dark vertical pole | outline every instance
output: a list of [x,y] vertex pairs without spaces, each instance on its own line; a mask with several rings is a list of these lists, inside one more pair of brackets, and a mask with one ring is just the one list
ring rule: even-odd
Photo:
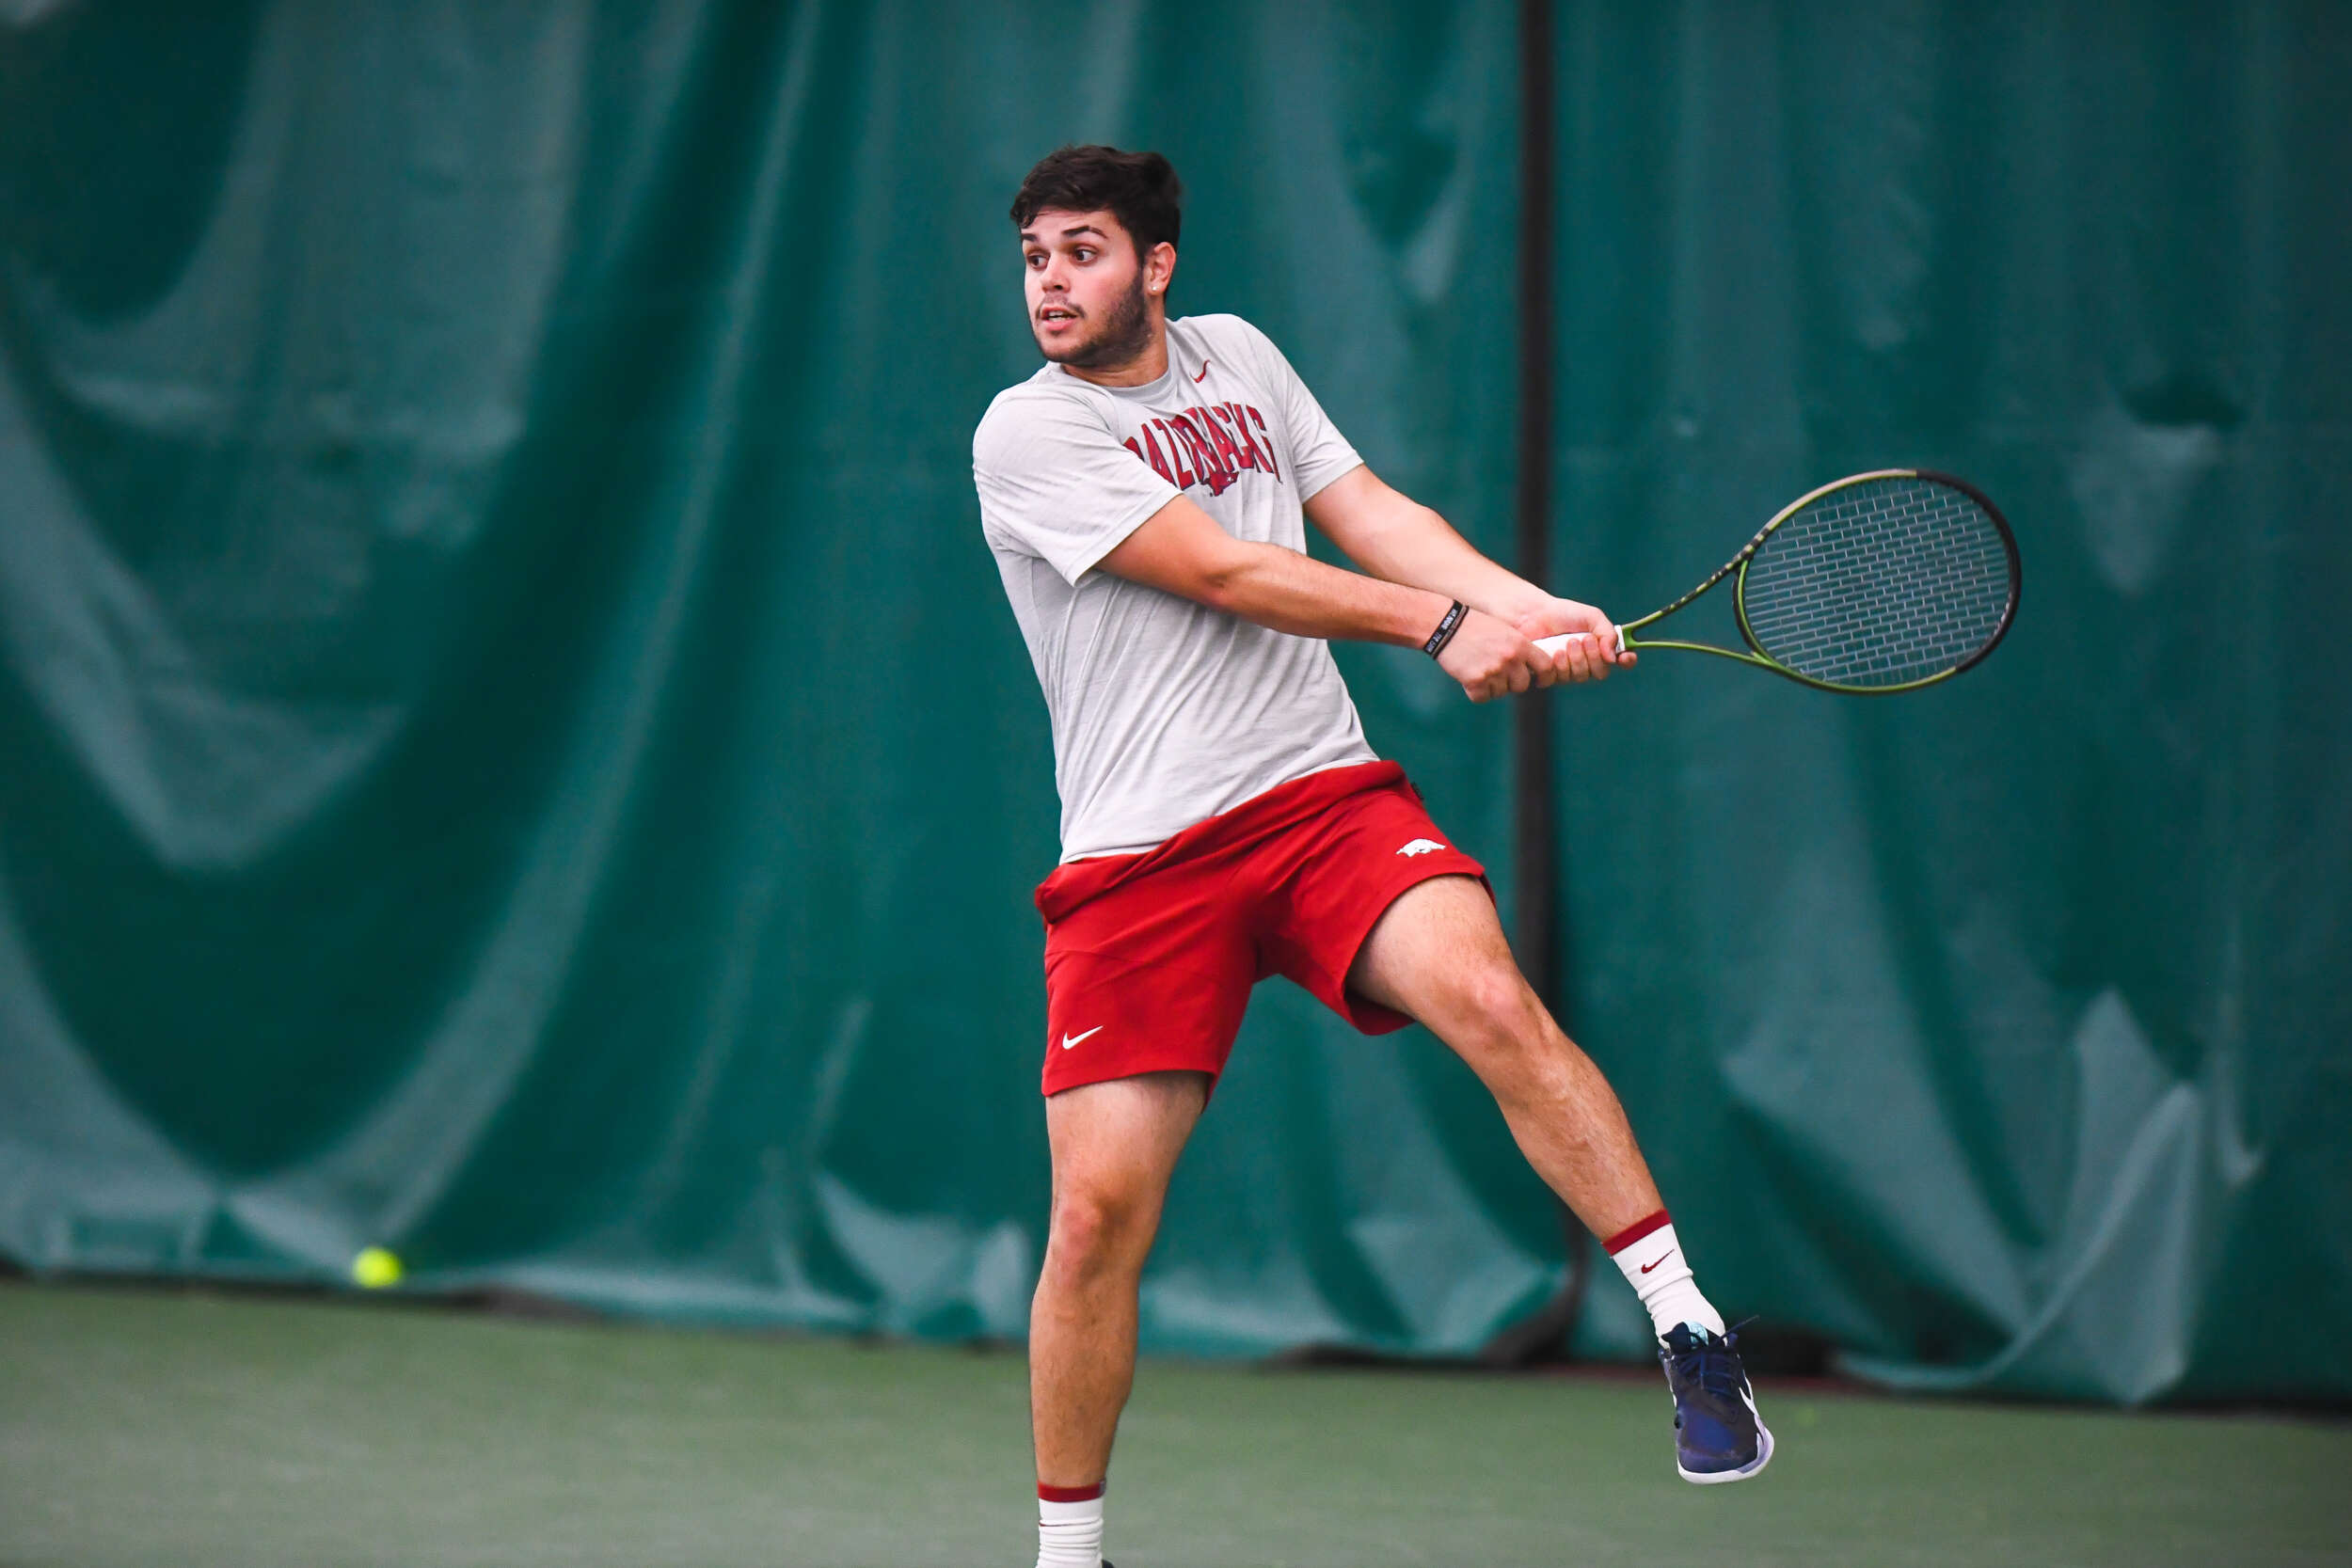
[[[1553,0],[1519,0],[1519,230],[1518,264],[1519,350],[1518,383],[1516,559],[1518,575],[1539,585],[1548,584],[1551,491],[1554,235]],[[1557,1017],[1562,1012],[1557,955],[1556,839],[1549,702],[1537,698],[1514,704],[1516,726],[1515,824],[1518,863],[1514,914],[1518,962],[1534,988]]]
[[[1538,585],[1548,584],[1552,489],[1555,234],[1555,144],[1553,0],[1519,0],[1519,226],[1518,281],[1519,352],[1518,385],[1516,562],[1518,575]],[[1518,869],[1514,914],[1516,955],[1526,977],[1555,1017],[1566,1022],[1560,957],[1565,935],[1560,911],[1550,701],[1536,695],[1514,703],[1516,752],[1514,797]],[[1561,1205],[1567,1274],[1555,1296],[1528,1317],[1502,1328],[1484,1347],[1481,1357],[1492,1365],[1517,1365],[1565,1357],[1590,1276],[1592,1243],[1582,1225]]]

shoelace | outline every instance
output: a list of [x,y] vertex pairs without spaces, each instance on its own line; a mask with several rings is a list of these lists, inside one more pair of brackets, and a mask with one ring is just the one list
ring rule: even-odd
[[1737,1400],[1743,1379],[1739,1361],[1732,1353],[1737,1333],[1698,1342],[1690,1351],[1674,1353],[1675,1369],[1682,1378],[1696,1382],[1702,1390],[1725,1400]]

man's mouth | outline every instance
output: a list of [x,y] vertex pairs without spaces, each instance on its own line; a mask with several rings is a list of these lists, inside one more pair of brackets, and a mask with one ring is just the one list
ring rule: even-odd
[[1078,320],[1078,312],[1069,307],[1057,305],[1050,305],[1039,310],[1038,319],[1043,323],[1054,323]]

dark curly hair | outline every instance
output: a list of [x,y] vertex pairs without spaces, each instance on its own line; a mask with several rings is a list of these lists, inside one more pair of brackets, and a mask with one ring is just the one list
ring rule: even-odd
[[1040,161],[1025,177],[1012,203],[1009,214],[1017,229],[1025,229],[1041,210],[1109,211],[1133,238],[1140,258],[1160,243],[1177,244],[1181,224],[1182,185],[1168,159],[1155,151],[1131,152],[1102,145],[1065,145]]

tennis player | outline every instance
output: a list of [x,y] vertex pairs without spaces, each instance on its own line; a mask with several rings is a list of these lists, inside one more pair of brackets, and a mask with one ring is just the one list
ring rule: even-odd
[[[1105,1475],[1136,1355],[1138,1281],[1175,1164],[1228,1058],[1254,983],[1284,974],[1366,1034],[1422,1022],[1480,1075],[1536,1172],[1605,1243],[1651,1315],[1676,1406],[1677,1470],[1709,1483],[1756,1475],[1772,1454],[1730,1333],[1698,1288],[1617,1100],[1593,1063],[1558,1028],[1514,964],[1481,865],[1431,819],[1398,765],[1375,757],[1327,644],[1349,638],[1421,649],[1474,702],[1605,676],[1621,665],[1608,615],[1518,578],[1369,470],[1274,343],[1238,316],[1167,317],[1177,258],[1182,189],[1167,158],[1098,147],[1063,147],[1032,168],[1014,200],[1029,324],[1046,365],[993,400],[974,437],[981,521],[1050,709],[1061,808],[1061,863],[1035,895],[1046,925],[1047,1037],[1042,1082],[1054,1176],[1050,1234],[1030,1325],[1032,1407],[1041,1514],[1039,1568],[1100,1568]],[[1310,519],[1362,571],[1326,566],[1304,553]],[[1576,632],[1555,655],[1531,640]]]

